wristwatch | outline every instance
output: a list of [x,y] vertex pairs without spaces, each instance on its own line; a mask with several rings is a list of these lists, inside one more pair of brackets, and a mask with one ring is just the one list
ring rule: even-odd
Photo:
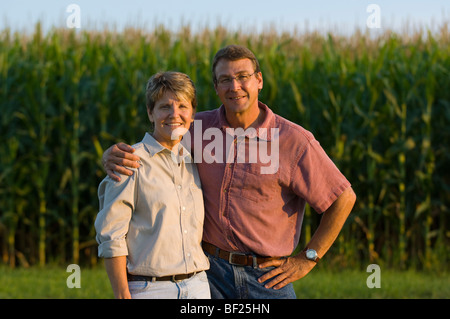
[[315,262],[318,263],[320,259],[317,254],[317,252],[313,249],[306,247],[304,250],[305,254],[307,259]]

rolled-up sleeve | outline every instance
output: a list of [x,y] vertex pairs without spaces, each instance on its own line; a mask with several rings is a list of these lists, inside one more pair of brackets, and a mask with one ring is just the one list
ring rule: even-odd
[[325,152],[317,140],[312,140],[300,157],[292,175],[292,183],[294,191],[301,197],[304,198],[317,213],[322,213],[328,209],[340,195],[343,191],[351,185],[345,177],[339,170]]
[[98,189],[99,205],[99,212],[95,221],[96,239],[99,245],[98,252],[99,257],[109,258],[128,255],[128,251],[126,239],[132,214],[134,207],[136,193],[135,189],[137,176],[137,169],[132,176],[121,176],[121,181],[117,182],[107,177],[101,182]]

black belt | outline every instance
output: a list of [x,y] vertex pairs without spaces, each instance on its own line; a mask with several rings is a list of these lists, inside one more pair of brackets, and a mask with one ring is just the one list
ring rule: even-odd
[[203,241],[202,246],[203,250],[211,255],[218,257],[227,261],[232,265],[243,266],[251,266],[256,267],[256,266],[265,262],[273,260],[278,260],[286,257],[266,257],[258,256],[251,254],[247,254],[236,252],[229,252],[221,249],[212,244]]
[[152,281],[150,282],[159,281],[169,281],[176,282],[184,280],[192,277],[197,273],[195,272],[193,273],[187,274],[183,274],[168,276],[159,277],[151,276],[147,276],[135,275],[127,274],[127,277],[128,281]]

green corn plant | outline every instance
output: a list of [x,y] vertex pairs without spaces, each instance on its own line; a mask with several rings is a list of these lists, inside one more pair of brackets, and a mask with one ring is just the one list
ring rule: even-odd
[[[358,196],[355,208],[344,228],[330,255],[335,256],[337,265],[361,265],[372,262],[398,267],[416,266],[431,269],[439,265],[445,270],[445,255],[448,250],[448,216],[450,180],[446,171],[450,158],[448,154],[450,109],[450,48],[447,28],[426,36],[389,33],[375,37],[369,34],[356,33],[350,36],[290,33],[281,34],[272,30],[256,34],[244,29],[231,33],[224,26],[193,32],[189,25],[173,32],[161,24],[152,30],[129,29],[123,32],[54,29],[43,35],[39,25],[31,34],[12,33],[7,29],[0,31],[0,101],[2,112],[0,133],[5,146],[1,148],[0,191],[0,254],[4,263],[45,264],[50,260],[62,263],[75,262],[96,264],[93,224],[98,207],[97,187],[104,175],[100,160],[103,150],[120,140],[132,144],[140,140],[149,127],[145,107],[145,82],[157,71],[169,69],[187,72],[198,88],[198,112],[220,106],[212,85],[211,62],[216,51],[224,45],[236,43],[248,46],[259,58],[264,78],[264,88],[258,97],[278,114],[310,130],[350,181]],[[308,242],[321,218],[307,206],[300,245]]]

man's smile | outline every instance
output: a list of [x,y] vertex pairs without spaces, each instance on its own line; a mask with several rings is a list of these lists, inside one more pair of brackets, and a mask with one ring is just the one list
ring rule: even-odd
[[228,98],[232,100],[237,100],[247,97],[247,95],[242,95],[244,96],[234,96]]

